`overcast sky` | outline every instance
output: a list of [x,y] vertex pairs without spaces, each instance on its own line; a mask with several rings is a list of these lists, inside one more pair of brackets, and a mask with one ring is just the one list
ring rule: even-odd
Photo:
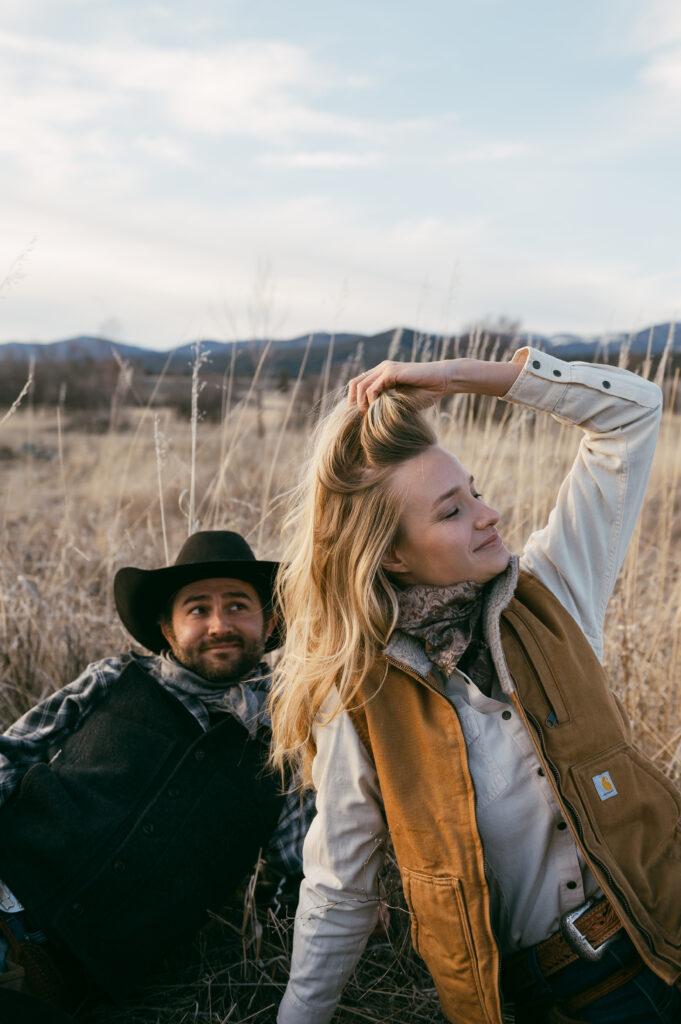
[[510,316],[532,331],[594,333],[633,328],[681,316],[681,4],[676,0],[421,0],[416,4],[393,0],[169,0],[3,0],[0,16],[0,277],[0,340],[48,341],[81,333],[101,333],[129,343],[165,348],[196,338],[287,337],[315,330],[375,332],[398,324],[450,334],[483,317]]

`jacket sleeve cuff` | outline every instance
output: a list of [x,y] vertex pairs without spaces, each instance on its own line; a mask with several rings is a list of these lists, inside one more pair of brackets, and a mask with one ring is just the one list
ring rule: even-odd
[[[508,401],[563,416],[573,422],[579,419],[580,403],[575,391],[568,402],[568,395],[573,384],[581,385],[593,392],[599,392],[606,398],[616,397],[652,409],[661,404],[661,392],[657,385],[646,379],[617,367],[578,361],[568,362],[531,347],[519,349],[514,355],[512,361],[517,362],[524,359],[524,365],[516,380],[504,397]],[[571,407],[576,398],[577,406],[573,411]]]

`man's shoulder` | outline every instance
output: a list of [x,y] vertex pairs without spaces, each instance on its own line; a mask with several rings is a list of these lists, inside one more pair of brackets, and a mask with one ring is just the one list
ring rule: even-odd
[[147,673],[153,675],[158,674],[158,664],[160,660],[156,655],[144,655],[131,650],[99,659],[88,664],[79,678],[94,677],[102,679],[113,679],[122,675],[125,670],[131,665],[135,665]]

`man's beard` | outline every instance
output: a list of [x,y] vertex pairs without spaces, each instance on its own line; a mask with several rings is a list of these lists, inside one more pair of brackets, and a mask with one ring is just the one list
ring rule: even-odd
[[[173,654],[178,662],[198,675],[212,682],[228,685],[247,677],[258,665],[263,657],[266,640],[264,629],[262,636],[246,638],[241,636],[229,636],[229,638],[216,638],[210,641],[202,641],[197,645],[180,645],[170,630],[169,640]],[[211,656],[211,649],[227,639],[237,645],[231,652]]]

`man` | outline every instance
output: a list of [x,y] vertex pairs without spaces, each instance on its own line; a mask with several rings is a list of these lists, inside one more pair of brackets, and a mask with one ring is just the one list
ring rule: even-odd
[[152,655],[129,653],[90,664],[78,679],[36,705],[0,737],[0,973],[0,988],[18,986],[63,1003],[78,985],[72,979],[74,968],[115,999],[132,989],[161,954],[203,921],[207,907],[219,908],[266,847],[266,859],[282,874],[301,873],[301,844],[311,813],[311,800],[302,805],[296,792],[283,797],[279,781],[266,771],[270,727],[265,703],[270,679],[262,656],[283,642],[272,604],[277,563],[256,560],[246,541],[234,531],[205,531],[194,534],[184,544],[173,566],[154,570],[123,567],[113,580],[116,608],[125,627]]

